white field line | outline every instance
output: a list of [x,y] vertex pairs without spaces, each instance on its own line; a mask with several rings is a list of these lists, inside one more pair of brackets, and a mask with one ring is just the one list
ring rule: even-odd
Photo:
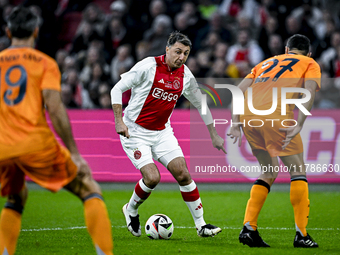
[[[76,227],[58,228],[48,228],[28,229],[21,229],[22,232],[30,232],[49,231],[58,231],[69,230],[80,229],[84,229],[87,227],[85,226],[74,226]],[[340,231],[340,228],[307,228],[308,230],[327,231]],[[295,228],[280,228],[266,227],[262,228],[260,227],[257,229],[274,230],[295,230]],[[242,228],[240,227],[223,227],[222,229],[240,230]],[[175,228],[184,229],[194,229],[194,227],[180,226],[176,226],[175,224]],[[124,228],[127,226],[111,226],[114,228]]]

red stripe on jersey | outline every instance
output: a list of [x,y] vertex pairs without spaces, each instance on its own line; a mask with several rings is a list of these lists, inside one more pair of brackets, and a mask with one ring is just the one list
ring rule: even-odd
[[138,182],[135,187],[135,193],[137,194],[140,199],[144,200],[148,198],[150,196],[151,192],[149,193],[146,192],[140,187],[139,182]]
[[147,129],[152,130],[163,130],[176,104],[178,99],[181,95],[183,88],[184,65],[177,69],[172,71],[165,62],[164,56],[155,57],[156,63],[156,71],[154,79],[153,84],[145,101],[140,113],[135,122],[139,125]]
[[199,199],[200,197],[197,187],[192,191],[188,192],[185,192],[181,191],[182,196],[184,201],[187,202],[193,202]]

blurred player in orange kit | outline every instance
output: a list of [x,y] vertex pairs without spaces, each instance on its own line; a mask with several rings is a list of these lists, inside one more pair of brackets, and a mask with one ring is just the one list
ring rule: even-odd
[[[281,88],[303,88],[309,91],[311,97],[301,105],[309,112],[312,107],[316,91],[320,89],[321,74],[319,65],[311,58],[310,45],[309,39],[302,35],[296,34],[288,39],[284,54],[267,59],[255,66],[252,70],[238,86],[244,92],[246,103],[248,99],[248,88],[252,89],[252,97],[254,109],[263,111],[271,109],[273,100],[273,88],[277,88],[277,107],[275,111],[266,115],[254,114],[246,107],[244,115],[233,115],[233,122],[238,124],[232,126],[228,135],[241,145],[241,126],[253,152],[262,168],[262,172],[252,187],[246,209],[243,228],[239,236],[239,241],[251,247],[270,247],[262,239],[257,230],[257,219],[272,185],[278,175],[278,171],[265,171],[264,166],[279,166],[278,155],[286,166],[290,166],[291,172],[290,200],[294,210],[296,233],[293,245],[297,247],[313,248],[319,245],[308,235],[306,228],[308,220],[309,210],[308,187],[303,157],[303,144],[299,134],[307,117],[300,108],[296,122],[294,121],[293,104],[286,105],[286,114],[281,115]],[[288,99],[296,99],[302,95],[298,93],[288,93],[284,96]],[[248,125],[250,119],[253,123],[252,126]],[[284,119],[283,124],[290,127],[286,128],[281,124]],[[276,121],[267,121],[271,119]]]
[[[97,254],[112,254],[113,244],[111,230],[111,225],[99,186],[92,177],[90,168],[79,152],[74,141],[67,113],[61,101],[60,92],[61,88],[60,84],[61,76],[56,62],[51,58],[33,48],[35,39],[38,35],[38,19],[29,9],[22,7],[15,7],[8,18],[7,34],[12,40],[11,47],[0,53],[0,139],[0,169],[1,195],[7,197],[7,201],[1,213],[0,224],[0,254],[14,254],[21,226],[21,217],[27,198],[28,191],[25,182],[25,175],[41,186],[55,192],[63,187],[80,198],[84,204],[85,219],[88,230],[92,238]],[[65,144],[67,149],[59,144],[56,140],[46,121],[45,114],[45,106],[48,111],[54,128]]]

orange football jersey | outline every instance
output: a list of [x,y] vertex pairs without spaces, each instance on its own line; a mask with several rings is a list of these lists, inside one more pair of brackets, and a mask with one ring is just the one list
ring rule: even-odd
[[30,152],[41,150],[56,143],[54,136],[47,123],[45,116],[45,112],[42,94],[42,90],[47,89],[60,91],[61,87],[60,85],[61,77],[57,63],[52,58],[37,50],[26,47],[12,47],[0,52],[0,160],[17,156]]
[[[294,87],[303,88],[305,80],[314,80],[318,86],[318,91],[320,88],[321,72],[319,66],[314,59],[306,56],[294,54],[284,54],[276,56],[267,59],[255,66],[250,73],[244,78],[250,78],[254,80],[251,86],[252,90],[252,99],[253,105],[256,110],[266,110],[271,109],[273,101],[273,88],[277,88],[277,103],[276,110],[271,114],[263,116],[269,118],[291,119],[294,117],[293,113],[294,105],[289,103],[286,107],[286,116],[281,116],[281,88],[288,87]],[[255,115],[248,109],[248,89],[245,94],[245,115],[248,116]],[[287,93],[285,98],[290,99],[298,98],[301,93]]]

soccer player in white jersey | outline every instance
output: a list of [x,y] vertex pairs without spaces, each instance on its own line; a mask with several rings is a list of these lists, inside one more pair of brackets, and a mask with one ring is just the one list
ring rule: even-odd
[[[195,183],[191,178],[181,149],[170,125],[169,119],[178,99],[183,94],[201,113],[201,93],[193,75],[184,64],[188,57],[192,46],[188,37],[178,32],[172,32],[169,37],[166,48],[166,54],[158,57],[148,57],[138,63],[129,71],[121,75],[121,79],[113,88],[111,92],[112,106],[114,111],[116,132],[120,135],[122,147],[136,168],[140,170],[142,178],[136,185],[132,196],[129,202],[122,207],[128,229],[134,236],[141,236],[141,228],[139,220],[138,208],[148,197],[160,180],[160,174],[153,160],[157,160],[166,167],[178,182],[183,199],[186,203],[191,213],[195,223],[198,235],[202,237],[213,236],[221,232],[221,228],[206,223],[203,216],[203,208],[198,190]],[[213,125],[213,119],[209,110],[207,115],[201,115],[209,131],[214,147],[226,153],[224,146],[224,141],[217,133]],[[122,93],[131,88],[131,98],[122,118]]]

